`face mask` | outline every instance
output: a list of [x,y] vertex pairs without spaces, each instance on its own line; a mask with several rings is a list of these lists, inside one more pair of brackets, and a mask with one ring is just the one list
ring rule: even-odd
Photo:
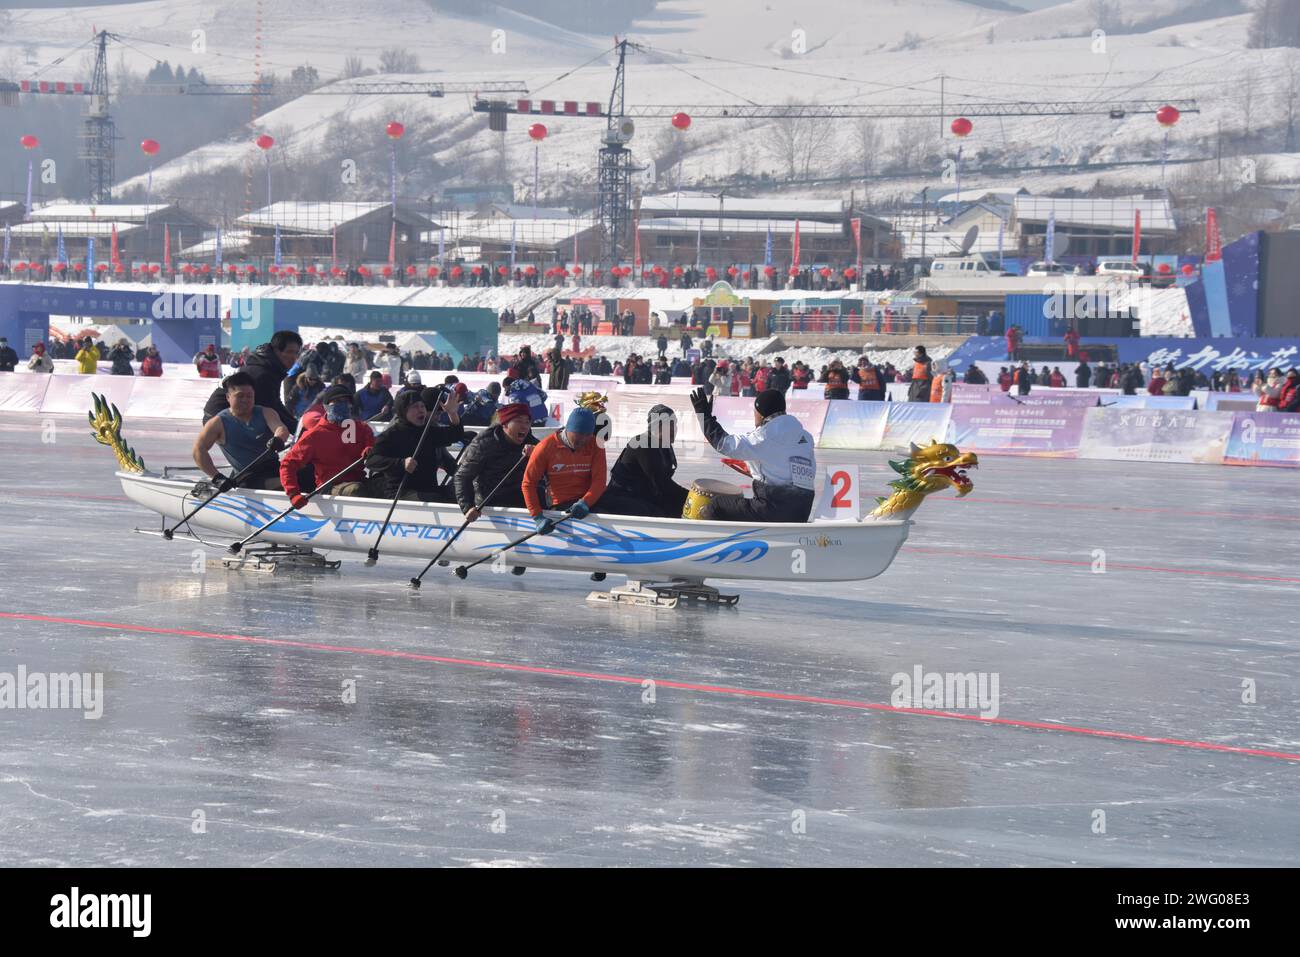
[[328,421],[335,423],[340,423],[351,418],[351,407],[349,403],[343,402],[337,402],[330,405],[327,412]]

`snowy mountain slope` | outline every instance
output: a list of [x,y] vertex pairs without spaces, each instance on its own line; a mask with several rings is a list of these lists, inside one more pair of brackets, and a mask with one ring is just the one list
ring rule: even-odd
[[[671,0],[635,24],[630,37],[649,46],[628,56],[628,104],[761,103],[937,103],[942,88],[949,117],[968,104],[1010,100],[1093,100],[1198,98],[1203,113],[1187,115],[1169,137],[1172,157],[1207,155],[1215,132],[1241,128],[1246,106],[1254,110],[1254,126],[1276,122],[1292,51],[1245,49],[1246,15],[1209,19],[1139,33],[1111,34],[1102,53],[1084,36],[1044,38],[1051,31],[1079,29],[1091,5],[1077,0],[1036,12],[1013,15],[954,0],[830,0],[813,4],[783,0]],[[295,65],[310,61],[327,77],[351,53],[371,62],[383,46],[408,46],[431,72],[403,79],[523,79],[536,97],[607,100],[613,76],[606,37],[584,37],[506,11],[478,21],[447,18],[417,0],[385,0],[380,13],[332,0],[266,6],[265,62],[282,75]],[[332,124],[343,119],[379,129],[391,117],[405,121],[429,167],[458,160],[467,181],[482,182],[504,145],[507,171],[524,197],[531,186],[532,145],[519,118],[504,139],[487,131],[484,117],[468,112],[469,97],[312,97],[298,99],[258,118],[255,131],[172,158],[159,130],[120,130],[125,141],[152,135],[165,143],[153,188],[164,196],[189,174],[262,161],[250,140],[267,130],[280,142],[273,154],[282,197],[295,168],[313,160],[349,158],[329,138]],[[189,0],[59,11],[18,10],[1,47],[36,43],[46,57],[87,36],[91,22],[126,33],[131,45],[122,55],[142,63],[141,51],[200,67],[211,80],[250,80],[252,0],[234,0],[217,8]],[[973,178],[984,160],[1007,164],[1157,160],[1164,132],[1148,114],[1115,121],[1105,116],[979,119],[963,146],[967,174]],[[660,168],[657,188],[766,173],[785,176],[782,161],[769,148],[780,122],[697,119],[686,134],[674,134],[664,120],[641,120],[632,146],[637,160],[662,159],[674,141],[689,152],[680,169]],[[599,121],[554,118],[541,151],[543,197],[560,185],[590,189],[602,125]],[[859,131],[853,120],[834,122],[809,171],[821,177],[861,172]],[[937,116],[927,124],[881,121],[872,158],[878,168],[902,135],[938,137]],[[352,193],[331,198],[380,198],[387,192],[387,155],[376,152]],[[1180,8],[1175,0],[1119,4],[1123,18],[1157,24]],[[198,23],[207,32],[207,53],[190,56],[190,30]],[[839,196],[852,185],[847,181],[799,191]],[[411,190],[427,192],[457,180],[432,180],[411,179]],[[491,51],[493,29],[505,29],[506,56]],[[946,136],[933,157],[954,156],[958,142]],[[796,29],[806,30],[806,53],[793,53]],[[937,158],[916,177],[933,179],[941,172]],[[1136,172],[1158,184],[1158,166]],[[911,49],[897,49],[909,32]]]

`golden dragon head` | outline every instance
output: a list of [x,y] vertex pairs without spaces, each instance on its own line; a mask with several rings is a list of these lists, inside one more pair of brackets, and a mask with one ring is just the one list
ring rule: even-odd
[[959,497],[966,496],[974,487],[966,472],[967,468],[978,468],[978,457],[973,453],[963,453],[955,445],[933,441],[924,448],[911,443],[909,458],[901,462],[890,461],[889,465],[902,477],[888,484],[896,490],[891,496],[878,498],[878,507],[870,513],[874,517],[889,517],[914,510],[928,494],[947,488],[956,488]]
[[98,443],[112,448],[123,471],[142,473],[146,471],[144,461],[123,439],[121,433],[123,422],[122,416],[118,408],[103,396],[92,392],[93,411],[88,413],[92,434]]

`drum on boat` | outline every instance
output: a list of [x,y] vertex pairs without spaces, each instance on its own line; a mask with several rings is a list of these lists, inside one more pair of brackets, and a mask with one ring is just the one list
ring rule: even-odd
[[682,512],[682,519],[707,520],[712,519],[714,498],[726,495],[736,496],[743,495],[743,489],[737,485],[713,479],[698,479],[693,482]]

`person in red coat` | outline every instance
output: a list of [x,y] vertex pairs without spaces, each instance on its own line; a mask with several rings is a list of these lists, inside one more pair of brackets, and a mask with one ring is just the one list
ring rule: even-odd
[[[332,487],[326,490],[327,494],[344,495],[365,495],[365,477],[362,460],[375,443],[375,435],[364,421],[353,418],[353,394],[346,386],[336,385],[329,388],[322,397],[327,417],[302,434],[280,461],[280,479],[285,492],[295,509],[302,509],[309,502],[300,485],[299,471],[311,465],[317,483],[334,480]],[[344,474],[334,477],[346,468]]]
[[1007,350],[1007,359],[1013,361],[1017,359],[1017,355],[1022,336],[1019,326],[1013,325],[1007,329],[1005,334]]
[[1066,347],[1067,359],[1076,359],[1079,355],[1079,346],[1080,338],[1079,334],[1073,326],[1070,326],[1064,336]]
[[221,362],[213,344],[209,343],[205,351],[199,353],[194,360],[201,378],[220,378],[221,368]]
[[1067,384],[1064,376],[1059,367],[1054,367],[1049,378],[1049,386],[1055,388],[1062,388]]
[[160,355],[155,347],[150,346],[147,350],[145,355],[141,363],[140,375],[147,377],[160,377],[163,373],[163,365]]

